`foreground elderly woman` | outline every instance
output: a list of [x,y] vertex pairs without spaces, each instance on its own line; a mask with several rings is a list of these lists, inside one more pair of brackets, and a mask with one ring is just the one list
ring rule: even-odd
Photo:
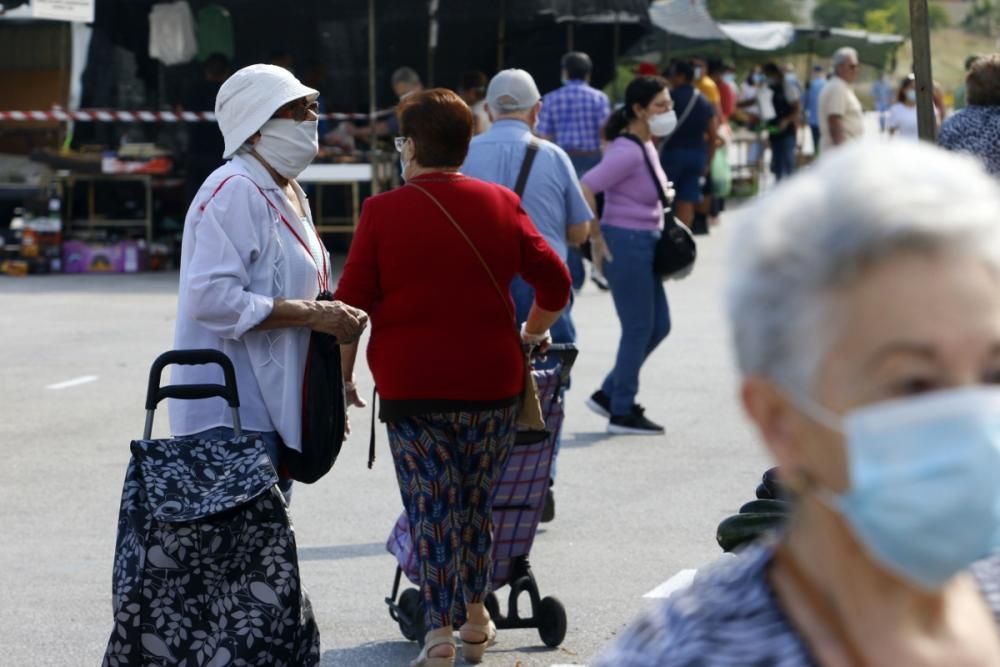
[[[521,343],[543,343],[570,297],[570,278],[564,263],[538,232],[511,190],[457,173],[467,154],[473,130],[473,114],[452,91],[437,89],[409,95],[398,108],[402,137],[397,138],[407,185],[367,200],[336,295],[344,302],[373,313],[368,358],[381,399],[380,418],[386,422],[399,485],[419,563],[420,585],[428,631],[424,649],[412,666],[441,667],[455,663],[452,625],[467,608],[467,621],[460,629],[465,661],[479,662],[497,634],[483,603],[492,579],[492,497],[514,441],[518,397],[525,383]],[[516,273],[535,289],[535,301],[518,335],[509,287]],[[354,366],[353,353],[345,353],[345,374]]]
[[[282,67],[260,64],[240,69],[221,86],[216,103],[216,116],[225,141],[225,164],[210,175],[198,192],[186,217],[183,235],[175,349],[213,349],[223,351],[234,363],[241,406],[240,413],[244,432],[260,432],[276,469],[280,469],[282,447],[301,451],[302,387],[311,330],[332,334],[343,344],[356,340],[367,323],[367,314],[337,302],[315,300],[319,292],[329,290],[330,258],[315,229],[306,197],[295,179],[314,158],[318,149],[316,91],[305,86]],[[216,398],[198,401],[171,401],[170,409],[172,435],[195,435],[204,439],[230,439],[233,435],[230,411],[224,400]],[[176,366],[171,379],[174,384],[222,384],[222,372],[217,366]]]
[[798,499],[784,534],[752,546],[664,603],[633,626],[597,664],[606,666],[807,665],[1000,665],[1000,559],[992,555],[1000,546],[1000,272],[1000,191],[974,161],[922,145],[848,146],[750,207],[740,216],[729,299],[744,407]]

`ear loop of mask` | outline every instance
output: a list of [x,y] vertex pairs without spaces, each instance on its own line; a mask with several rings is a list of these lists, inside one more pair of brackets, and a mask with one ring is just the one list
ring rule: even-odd
[[[837,511],[839,499],[837,494],[822,486],[818,481],[815,476],[805,469],[800,468],[791,472],[785,477],[787,487],[797,496],[812,494],[831,509]],[[836,433],[844,434],[844,428],[840,416],[809,398],[791,390],[781,389],[781,393],[797,408],[804,414],[815,422]]]

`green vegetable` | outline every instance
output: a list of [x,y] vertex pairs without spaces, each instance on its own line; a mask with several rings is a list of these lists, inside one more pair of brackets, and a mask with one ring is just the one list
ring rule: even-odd
[[786,516],[778,514],[750,513],[731,516],[720,523],[717,530],[717,542],[724,552],[730,552],[756,539],[765,533],[783,526]]
[[768,514],[787,514],[790,510],[790,505],[787,501],[772,499],[758,499],[746,503],[739,509],[739,514],[749,514],[753,513]]

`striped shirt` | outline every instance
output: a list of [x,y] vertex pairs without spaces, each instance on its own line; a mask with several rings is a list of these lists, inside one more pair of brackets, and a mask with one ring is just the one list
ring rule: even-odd
[[[767,574],[774,555],[774,544],[757,544],[727,563],[719,566],[686,590],[678,592],[643,616],[595,663],[594,667],[652,667],[664,665],[676,667],[812,667],[818,664],[782,609]],[[970,570],[978,582],[988,604],[1000,624],[1000,557],[995,557],[975,564]]]
[[552,139],[561,148],[569,152],[600,152],[600,137],[601,129],[611,113],[609,100],[605,94],[581,80],[572,80],[567,82],[560,88],[549,93],[544,96],[537,129],[539,134]]

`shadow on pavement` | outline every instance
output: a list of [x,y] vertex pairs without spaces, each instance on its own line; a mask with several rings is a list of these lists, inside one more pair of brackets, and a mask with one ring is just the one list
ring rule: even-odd
[[408,665],[410,661],[417,657],[419,650],[417,642],[395,641],[397,642],[374,642],[363,644],[359,646],[325,651],[322,656],[321,665],[328,667],[358,667],[373,666],[382,667],[388,665]]
[[383,542],[369,543],[319,547],[300,547],[298,551],[299,561],[338,560],[383,555],[387,553],[384,541]]

